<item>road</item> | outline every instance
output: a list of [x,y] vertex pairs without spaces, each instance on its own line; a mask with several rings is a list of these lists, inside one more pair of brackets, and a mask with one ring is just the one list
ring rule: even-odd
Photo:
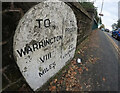
[[[119,59],[120,61],[119,53],[118,49],[119,50],[118,46],[120,41],[117,41],[113,38],[112,38],[110,34],[99,30],[96,30],[91,33],[91,35],[78,46],[77,47],[75,57],[70,63],[68,67],[61,72],[62,74],[60,75],[50,82],[48,87],[43,88],[43,90],[48,91],[46,90],[56,91],[54,90],[61,91],[101,91],[116,91],[120,90],[119,84],[120,80],[120,74],[119,67],[120,69],[120,64]],[[79,58],[81,59],[81,63],[78,63],[77,60]]]
[[112,33],[111,32],[107,33],[109,32],[103,32],[106,34],[114,41],[119,48],[120,48],[120,41],[119,41],[112,37]]
[[[102,59],[102,63],[99,65],[103,65],[103,69],[102,71],[104,76],[108,79],[106,83],[105,82],[106,87],[106,91],[108,89],[112,91],[114,91],[118,90],[118,70],[119,70],[118,68],[120,64],[119,62],[118,64],[118,53],[114,45],[112,44],[115,44],[110,42],[112,42],[112,39],[114,43],[115,42],[116,45],[118,46],[118,41],[112,38],[110,34],[108,34],[110,38],[107,37],[103,32],[99,31],[99,35],[101,43],[101,48],[102,48],[104,52],[102,56],[105,56],[100,59]],[[104,86],[103,89],[104,90],[105,90]]]
[[[107,39],[103,39],[105,40],[104,44],[108,42],[109,43],[111,43],[111,48],[110,46],[107,50],[109,51],[109,49],[112,50],[108,53],[110,53],[110,57],[109,58],[111,57],[112,58],[111,61],[108,61],[112,64],[110,65],[114,65],[110,67],[114,70],[112,71],[111,69],[110,72],[115,74],[113,74],[114,76],[112,77],[116,78],[115,83],[114,80],[115,79],[111,78],[112,83],[111,81],[113,88],[112,86],[113,90],[120,90],[120,83],[119,85],[120,81],[120,41],[117,40],[111,36],[113,34],[109,32],[110,33],[106,32],[102,32],[100,31],[99,33],[102,40],[104,36],[106,38],[107,36]],[[112,48],[113,47],[115,48]]]
[[[89,43],[85,45],[88,47],[86,48],[88,49],[84,50],[84,56],[81,56],[82,59],[86,62],[88,59],[89,61],[88,63],[84,63],[89,70],[83,73],[79,79],[80,79],[80,82],[83,87],[82,91],[118,91],[120,89],[119,85],[120,79],[120,73],[119,69],[120,67],[118,46],[120,42],[111,37],[111,35],[109,33],[101,31],[102,30],[98,30],[94,32],[93,32],[89,39]],[[94,61],[93,61],[90,63],[91,60],[95,60],[93,59],[99,59]],[[89,57],[92,56],[94,57]]]

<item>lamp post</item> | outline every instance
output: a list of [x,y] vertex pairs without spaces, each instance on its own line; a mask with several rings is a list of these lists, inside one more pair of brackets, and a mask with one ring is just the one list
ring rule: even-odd
[[99,14],[100,17],[98,23],[99,27],[101,25],[100,21],[102,16],[104,16],[102,12],[103,8],[104,0],[102,0],[102,4],[100,13]]

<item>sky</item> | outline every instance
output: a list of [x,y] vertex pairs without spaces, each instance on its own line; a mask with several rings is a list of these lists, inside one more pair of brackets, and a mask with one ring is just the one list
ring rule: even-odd
[[[117,23],[118,17],[118,1],[120,1],[120,0],[103,0],[104,1],[103,6],[102,14],[105,15],[100,18],[102,18],[102,22],[105,26],[105,28],[107,28],[111,30],[112,30],[111,24],[112,26],[113,23]],[[102,0],[94,0],[95,1],[94,5],[97,7],[98,15],[100,13],[102,4]]]

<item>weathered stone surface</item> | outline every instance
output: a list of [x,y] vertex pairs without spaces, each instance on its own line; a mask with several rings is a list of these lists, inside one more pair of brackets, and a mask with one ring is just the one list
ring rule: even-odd
[[77,33],[77,24],[75,16],[71,8],[63,2],[59,1],[60,2],[43,2],[31,8],[24,16],[20,21],[18,26],[15,32],[13,46],[13,50],[16,61],[19,67],[21,72],[25,78],[28,83],[34,91],[41,87],[46,81],[61,69],[65,65],[67,61],[73,58],[76,47]]

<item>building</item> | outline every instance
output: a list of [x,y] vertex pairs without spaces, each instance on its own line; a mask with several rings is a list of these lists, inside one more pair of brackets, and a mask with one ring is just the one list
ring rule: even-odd
[[94,30],[98,28],[98,23],[94,17],[93,21],[92,30]]
[[118,19],[120,19],[120,0],[118,3]]

